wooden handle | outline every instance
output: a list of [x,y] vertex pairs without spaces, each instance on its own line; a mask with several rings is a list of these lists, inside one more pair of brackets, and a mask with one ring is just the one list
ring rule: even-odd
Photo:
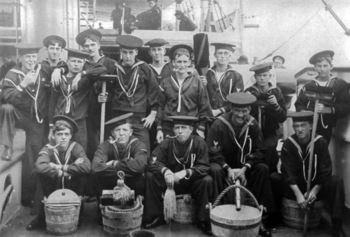
[[[106,104],[104,101],[101,105],[101,112],[100,129],[100,142],[101,144],[104,140],[104,139],[105,117]],[[102,94],[105,94],[106,92],[106,81],[103,81],[102,84]]]

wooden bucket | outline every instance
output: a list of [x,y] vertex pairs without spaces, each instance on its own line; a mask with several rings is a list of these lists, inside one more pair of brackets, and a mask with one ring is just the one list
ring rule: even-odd
[[46,229],[48,233],[56,235],[63,235],[70,234],[76,231],[78,226],[79,216],[81,203],[81,199],[76,193],[71,190],[67,189],[59,189],[52,193],[45,202],[45,211]]
[[105,232],[110,235],[121,237],[129,237],[131,232],[138,230],[140,230],[141,224],[142,223],[143,207],[140,195],[137,199],[136,204],[133,208],[129,209],[121,209],[114,206],[101,206],[102,215],[103,219],[103,225]]
[[[284,198],[283,197],[282,204],[282,209],[283,221],[287,226],[298,229],[303,229],[304,227],[304,218],[305,214],[304,213],[296,201]],[[310,209],[308,213],[308,229],[312,229],[317,227],[318,226],[320,222],[322,209],[323,207],[323,202],[321,201],[316,201]]]
[[182,224],[191,224],[195,222],[195,200],[193,200],[190,194],[186,194],[182,195],[177,195],[176,198],[176,213],[173,219],[174,222]]
[[[231,185],[222,192],[218,197],[212,207],[209,203],[211,225],[213,234],[218,237],[229,237],[233,236],[248,237],[254,237],[258,236],[259,229],[261,221],[263,208],[260,206],[251,192],[245,188],[239,185]],[[254,201],[256,208],[251,206],[241,205],[241,210],[237,211],[236,209],[236,205],[229,204],[217,206],[221,199],[227,192],[234,188],[238,188],[243,189],[246,193],[250,195]]]
[[129,235],[132,237],[154,237],[156,236],[155,233],[151,232],[152,231],[142,230],[138,230],[133,232]]

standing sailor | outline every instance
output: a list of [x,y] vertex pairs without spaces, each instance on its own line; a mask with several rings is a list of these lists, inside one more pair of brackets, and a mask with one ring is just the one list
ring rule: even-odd
[[48,57],[41,62],[41,64],[44,64],[48,66],[53,67],[65,66],[65,62],[61,59],[61,55],[63,50],[66,46],[66,42],[62,37],[55,35],[52,35],[45,37],[43,41],[43,44],[46,48],[47,54],[48,52]]
[[251,115],[258,121],[264,137],[266,148],[266,152],[264,156],[264,161],[269,167],[270,173],[277,171],[278,155],[276,150],[278,139],[276,132],[279,128],[279,124],[284,122],[286,119],[286,115],[287,111],[281,89],[272,85],[269,81],[272,75],[270,71],[272,68],[273,62],[267,62],[250,67],[250,71],[254,71],[254,76],[256,80],[255,84],[245,90],[257,98],[257,102],[252,105]]
[[230,111],[230,102],[226,98],[228,94],[235,92],[242,92],[244,88],[242,75],[235,71],[229,64],[231,56],[234,51],[234,45],[230,44],[220,43],[212,43],[215,47],[215,51],[214,55],[216,59],[216,65],[209,69],[206,75],[207,83],[207,89],[210,103],[212,111],[214,118],[226,112]]
[[[318,75],[316,78],[306,84],[306,85],[326,87],[332,88],[334,95],[334,100],[331,102],[326,104],[321,101],[318,105],[317,112],[320,113],[320,118],[317,125],[317,133],[323,136],[326,140],[329,145],[329,141],[330,143],[333,128],[336,124],[337,120],[346,116],[350,111],[350,98],[347,83],[343,80],[336,77],[331,74],[331,71],[333,67],[332,60],[333,62],[334,51],[327,50],[317,53],[310,58],[309,63],[313,65]],[[296,111],[309,110],[314,111],[315,103],[314,101],[311,101],[306,97],[304,88],[302,89],[299,94],[295,103]]]

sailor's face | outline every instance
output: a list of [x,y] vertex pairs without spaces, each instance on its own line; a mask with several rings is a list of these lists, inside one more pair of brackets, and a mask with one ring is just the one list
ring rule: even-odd
[[152,8],[156,5],[156,2],[154,1],[149,1],[149,7]]
[[70,141],[72,137],[72,135],[70,129],[66,128],[66,129],[54,132],[53,136],[56,144],[61,144],[57,147],[61,150],[66,150],[68,147]]
[[81,72],[83,68],[85,60],[81,58],[71,57],[70,56],[67,62],[68,68],[71,73],[76,74]]
[[271,77],[271,73],[268,71],[269,72],[264,72],[259,74],[255,74],[255,77],[258,85],[262,87],[265,86],[267,86],[269,81]]
[[179,124],[175,124],[173,130],[176,137],[180,144],[181,143],[185,143],[189,138],[193,131],[193,127],[188,125]]
[[165,53],[165,49],[162,45],[161,47],[151,47],[149,51],[150,56],[151,56],[154,61],[160,61],[162,60]]
[[22,66],[25,70],[30,71],[34,70],[35,66],[37,63],[37,54],[25,54],[21,56],[21,60]]
[[231,57],[231,52],[229,50],[225,49],[218,49],[216,50],[214,55],[216,59],[218,64],[223,65],[224,65],[228,64]]
[[319,77],[325,78],[329,78],[331,74],[331,72],[333,65],[331,64],[326,60],[322,60],[322,61],[316,63],[314,67],[315,67],[316,72],[318,73]]
[[246,119],[250,112],[250,107],[232,107],[232,122],[236,125],[240,126],[241,125],[246,121]]
[[99,55],[99,52],[100,46],[99,42],[92,41],[91,39],[86,39],[86,40],[83,46],[85,52],[89,53],[89,56],[92,57]]
[[130,126],[131,125],[127,123],[116,127],[112,130],[112,135],[118,144],[125,145],[128,143],[130,138],[132,134],[132,130]]
[[309,139],[311,132],[312,127],[312,123],[305,121],[301,121],[303,122],[294,122],[293,124],[293,128],[295,133],[298,138],[302,140]]
[[53,60],[57,60],[59,59],[62,52],[62,47],[57,43],[54,44],[56,45],[49,45],[47,49],[49,59]]
[[135,59],[138,53],[138,50],[136,49],[126,49],[122,48],[120,51],[121,55],[124,65],[128,66],[132,66],[135,62]]
[[187,73],[189,67],[191,62],[189,57],[185,55],[180,55],[182,56],[175,56],[175,60],[173,60],[173,64],[176,71],[177,70],[178,73],[183,74]]
[[283,60],[280,58],[275,58],[274,63],[274,67],[277,68],[281,68],[283,65]]

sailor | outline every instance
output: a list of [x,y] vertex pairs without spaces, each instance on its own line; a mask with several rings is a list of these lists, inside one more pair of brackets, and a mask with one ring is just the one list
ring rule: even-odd
[[[165,61],[164,57],[166,53],[166,50],[165,45],[169,44],[170,43],[165,40],[160,38],[156,38],[149,41],[144,45],[149,46],[149,54],[152,58],[152,62],[149,64],[151,69],[152,69],[154,74],[156,78],[159,85],[163,79],[171,75],[173,71],[173,67],[171,63]],[[151,150],[153,150],[157,144],[156,137],[157,131],[157,127],[155,122],[149,132],[150,136],[150,140]]]
[[[342,212],[344,205],[344,188],[343,181],[337,177],[332,175],[332,166],[327,141],[321,136],[316,134],[314,141],[311,141],[311,137],[313,117],[313,112],[308,111],[302,112],[294,112],[287,115],[293,119],[293,128],[295,133],[286,139],[283,145],[281,156],[281,168],[282,174],[278,173],[272,173],[271,178],[275,196],[275,200],[278,204],[279,208],[281,208],[282,197],[297,201],[304,212],[317,200],[324,200],[332,219],[332,236],[341,236],[342,228]],[[311,143],[314,142],[314,154],[311,173],[311,189],[308,197],[306,196],[308,176]]]
[[[225,186],[226,180],[231,183],[238,179],[240,180],[242,185],[246,186],[266,209],[266,218],[270,212],[275,211],[269,176],[269,168],[263,161],[263,154],[265,147],[262,133],[257,121],[250,115],[251,105],[257,100],[254,96],[248,93],[242,92],[236,92],[228,95],[226,98],[231,104],[231,108],[229,112],[217,117],[209,130],[207,141],[209,149],[210,165],[210,173],[214,181],[214,199],[224,190]],[[259,234],[263,236],[271,236],[271,232],[265,228],[264,221],[260,229]],[[235,176],[233,169],[239,169],[239,173]]]
[[279,55],[275,55],[272,59],[274,66],[274,68],[283,69],[285,69],[284,62],[285,64],[285,60],[284,57],[283,57]]
[[[315,54],[310,58],[309,63],[313,65],[318,75],[316,78],[306,84],[307,85],[326,87],[332,88],[334,96],[333,101],[326,103],[321,101],[318,105],[317,112],[321,114],[317,125],[317,133],[324,137],[329,145],[330,142],[333,128],[336,124],[337,120],[346,116],[350,110],[350,99],[347,82],[332,75],[331,71],[333,67],[333,62],[334,51],[326,50]],[[305,94],[305,90],[303,88],[299,94],[295,103],[296,111],[309,110],[314,111],[315,102],[308,99]]]
[[62,37],[55,35],[51,35],[46,37],[43,39],[43,44],[45,47],[48,54],[48,57],[41,62],[41,64],[44,64],[48,66],[54,67],[61,66],[65,66],[65,62],[61,59],[61,55],[63,51],[63,50],[66,46],[66,42]]
[[159,30],[161,26],[162,14],[160,7],[157,4],[158,0],[147,0],[150,9],[140,13],[137,17],[137,21],[138,21],[136,25],[138,29],[143,30]]
[[[106,73],[111,74],[113,73],[116,61],[104,55],[101,50],[101,46],[100,41],[102,37],[101,32],[95,29],[88,29],[81,32],[76,36],[76,41],[89,55],[89,60],[86,60],[82,72],[77,74],[75,79],[73,81],[73,90],[76,84],[77,85],[83,74],[89,75],[90,69],[92,69],[98,64],[103,65],[107,69]],[[91,87],[91,93],[89,101],[89,105],[87,121],[88,139],[88,144],[87,155],[91,161],[99,143],[99,138],[98,136],[100,127],[101,109],[101,102],[106,102],[106,113],[105,111],[106,120],[112,119],[111,110],[111,102],[107,100],[106,96],[101,94],[102,90],[102,82],[99,81],[94,83],[93,87]],[[107,82],[107,94],[112,92],[108,89],[113,85],[109,82]]]
[[273,62],[268,62],[256,65],[250,68],[249,70],[254,72],[254,76],[257,82],[252,86],[246,89],[246,92],[249,92],[257,98],[257,102],[251,106],[252,109],[250,114],[258,121],[264,137],[266,148],[266,152],[264,156],[264,161],[269,167],[270,173],[277,171],[278,155],[276,150],[278,139],[276,131],[281,127],[278,125],[286,120],[286,115],[287,111],[281,89],[272,85],[269,81],[272,75],[270,71],[272,68]]
[[120,46],[121,59],[115,64],[115,68],[113,74],[117,76],[117,82],[113,85],[111,94],[112,106],[112,111],[113,117],[117,117],[127,113],[133,113],[132,121],[131,122],[133,129],[133,135],[146,145],[147,151],[150,152],[150,143],[148,129],[150,129],[155,119],[159,105],[159,98],[160,90],[156,79],[149,65],[143,61],[137,60],[138,49],[143,45],[143,41],[139,38],[131,35],[123,35],[117,37],[117,42]]
[[51,78],[52,68],[45,65],[37,64],[37,56],[41,46],[21,43],[17,47],[20,58],[20,62],[6,74],[0,95],[1,104],[0,109],[0,144],[5,147],[1,156],[2,160],[10,160],[13,153],[13,140],[17,128],[22,128],[26,134],[26,141],[25,145],[26,157],[23,161],[23,168],[22,201],[23,205],[30,205],[33,201],[35,188],[34,167],[35,161],[40,150],[47,142],[48,121],[49,95],[51,87]]
[[[50,143],[42,148],[35,163],[36,171],[40,180],[43,191],[45,197],[49,197],[51,193],[59,189],[69,189],[75,192],[78,196],[82,196],[83,194],[86,177],[91,172],[91,164],[83,148],[78,143],[71,141],[72,137],[78,130],[78,126],[73,119],[63,115],[58,115],[53,118],[54,126]],[[27,230],[32,230],[45,227],[45,216],[43,204],[42,205],[38,217],[33,220],[27,227]],[[81,207],[81,214],[84,208]]]
[[62,79],[59,86],[53,86],[50,97],[50,117],[49,115],[50,123],[50,127],[53,126],[52,119],[55,115],[65,115],[70,117],[75,120],[80,130],[73,136],[73,140],[77,142],[86,150],[87,148],[87,130],[86,121],[88,114],[90,92],[94,81],[91,77],[99,75],[106,72],[106,68],[102,65],[96,64],[95,67],[90,69],[89,77],[83,76],[79,83],[77,90],[73,90],[72,86],[73,80],[77,74],[82,72],[85,62],[88,58],[90,54],[74,49],[66,49],[68,56],[67,64],[68,66],[68,74],[62,75]]
[[171,75],[166,77],[160,84],[160,88],[163,96],[157,116],[157,140],[159,144],[168,135],[173,136],[174,133],[172,128],[172,124],[169,120],[169,116],[182,115],[197,117],[200,121],[198,128],[194,131],[204,139],[205,122],[206,124],[207,119],[211,114],[207,92],[204,86],[197,75],[193,73],[188,74],[191,61],[191,57],[193,50],[190,46],[181,44],[172,47],[169,51],[170,58],[174,67],[174,71]]
[[143,221],[146,229],[154,228],[157,226],[165,224],[163,213],[163,203],[162,194],[166,189],[167,185],[174,185],[174,189],[176,194],[190,193],[196,201],[195,214],[197,225],[203,232],[210,235],[211,231],[209,216],[209,212],[205,207],[211,199],[213,190],[213,180],[208,174],[209,167],[208,148],[203,139],[197,135],[193,134],[193,131],[198,118],[189,116],[171,116],[175,137],[166,139],[158,145],[152,154],[152,161],[146,173],[146,186],[145,209]]
[[213,116],[216,117],[230,110],[230,104],[226,98],[228,94],[235,92],[242,92],[244,88],[242,75],[233,69],[229,64],[231,56],[234,51],[234,45],[230,44],[220,43],[211,43],[215,46],[215,51],[214,55],[216,59],[216,65],[209,69],[206,75],[207,83],[207,87],[209,98],[210,103],[212,110]]
[[181,11],[180,10],[176,10],[175,15],[176,19],[179,20],[179,31],[194,31],[197,27],[195,23],[187,16]]
[[123,171],[126,175],[125,180],[125,184],[133,190],[135,191],[135,196],[140,195],[144,196],[145,183],[143,174],[148,160],[147,150],[145,145],[133,135],[133,128],[131,124],[133,113],[127,113],[111,120],[105,123],[106,129],[111,135],[109,139],[100,144],[94,156],[92,163],[92,171],[98,181],[98,193],[100,197],[103,190],[112,190],[117,184],[118,177],[117,174],[118,171]]

